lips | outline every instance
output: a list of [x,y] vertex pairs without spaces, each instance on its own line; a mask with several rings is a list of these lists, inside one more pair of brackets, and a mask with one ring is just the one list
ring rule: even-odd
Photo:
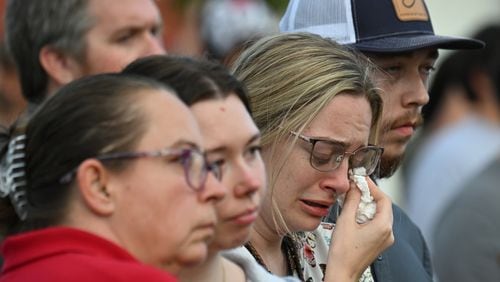
[[327,215],[328,215],[330,207],[334,204],[332,203],[322,201],[308,200],[304,199],[300,201],[302,209],[307,213],[315,217],[323,217]]
[[390,128],[392,130],[396,132],[403,137],[408,138],[412,136],[416,128],[420,126],[423,122],[423,118],[419,115],[405,115],[394,122]]
[[256,219],[258,215],[258,207],[247,208],[244,212],[230,218],[229,221],[231,221],[239,225],[248,225],[253,223]]
[[408,135],[408,137],[413,135],[415,127],[413,124],[406,124],[395,128],[393,129],[401,135],[407,137]]

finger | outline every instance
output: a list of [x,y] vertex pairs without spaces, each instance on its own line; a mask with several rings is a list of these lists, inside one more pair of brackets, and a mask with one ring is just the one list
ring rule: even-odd
[[387,205],[388,202],[392,202],[391,201],[388,195],[381,190],[369,177],[367,177],[367,181],[369,189],[370,189],[370,193],[374,200],[377,204],[378,206],[380,202],[380,204]]
[[350,188],[346,194],[344,201],[344,205],[343,206],[341,215],[344,214],[349,217],[353,216],[354,217],[355,217],[356,211],[358,206],[361,199],[361,193],[357,187],[356,187],[355,183],[351,182],[350,184]]

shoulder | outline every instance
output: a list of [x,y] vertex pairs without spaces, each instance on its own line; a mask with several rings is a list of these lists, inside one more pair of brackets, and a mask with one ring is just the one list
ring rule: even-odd
[[260,265],[256,261],[248,250],[243,246],[240,247],[223,251],[222,254],[225,258],[236,264],[243,269],[244,273],[246,277],[247,281],[260,282],[260,281],[273,282],[299,282],[299,280],[295,278],[291,277],[281,277],[271,274]]
[[70,281],[79,282],[94,281],[98,282],[103,281],[114,281],[118,282],[135,281],[168,282],[174,282],[179,281],[168,273],[152,267],[138,263],[121,262],[101,260],[94,260],[94,257],[60,256],[58,259],[48,260],[38,263],[33,263],[16,271],[10,272],[10,278],[4,281],[31,281],[33,277],[37,277],[37,281],[43,282],[56,281]]
[[393,204],[393,232],[395,237],[395,241],[393,245],[383,252],[381,256],[374,262],[373,267],[376,276],[383,280],[404,281],[432,281],[432,267],[428,248],[425,240],[420,230],[415,224],[399,206]]
[[[444,281],[500,281],[499,263],[500,253],[500,241],[497,236],[500,232],[500,223],[496,217],[500,212],[500,207],[497,202],[500,196],[499,191],[495,195],[479,184],[477,187],[467,187],[470,191],[463,193],[452,203],[444,211],[433,235],[433,260],[438,278]],[[491,184],[498,190],[498,185]]]
[[225,278],[226,278],[230,277],[230,281],[246,281],[245,274],[242,268],[238,265],[230,260],[226,259],[228,258],[223,258],[223,267]]
[[392,207],[393,211],[393,231],[397,241],[397,237],[402,237],[415,240],[422,241],[424,240],[420,229],[407,214],[406,212],[402,210],[399,206],[393,203]]

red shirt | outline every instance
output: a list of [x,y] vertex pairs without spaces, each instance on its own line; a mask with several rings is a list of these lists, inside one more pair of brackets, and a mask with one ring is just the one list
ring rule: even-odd
[[175,278],[166,272],[144,264],[138,261],[122,248],[111,242],[95,235],[80,230],[69,228],[57,227],[42,229],[8,237],[2,245],[1,250],[4,260],[0,282],[25,282],[30,281],[45,282],[70,281],[74,282],[123,281],[149,281],[176,282]]

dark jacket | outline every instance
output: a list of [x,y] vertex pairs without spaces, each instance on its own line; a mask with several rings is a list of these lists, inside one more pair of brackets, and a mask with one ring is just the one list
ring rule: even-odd
[[[429,251],[425,241],[420,230],[401,208],[393,203],[393,230],[395,241],[393,245],[386,250],[372,263],[371,268],[376,281],[381,282],[421,282],[432,281],[432,269]],[[335,222],[336,218],[336,206],[331,211],[326,220],[329,222]]]

